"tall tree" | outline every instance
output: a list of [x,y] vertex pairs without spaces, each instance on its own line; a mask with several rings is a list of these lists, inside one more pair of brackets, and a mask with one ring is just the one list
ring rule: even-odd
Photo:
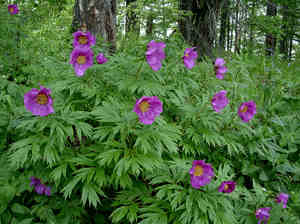
[[153,31],[153,21],[154,17],[153,19],[152,7],[150,5],[150,12],[147,17],[146,20],[146,34],[148,35],[152,35]]
[[254,48],[254,40],[255,36],[254,27],[255,29],[254,22],[252,21],[256,16],[256,0],[255,0],[253,1],[252,1],[251,5],[251,9],[250,18],[248,18],[248,26],[250,31],[249,32],[249,42],[248,49],[249,47],[249,52],[252,53]]
[[135,32],[139,35],[140,31],[140,27],[138,19],[138,16],[135,10],[137,9],[137,0],[126,0],[126,9],[127,7],[126,14],[126,22],[125,31],[126,33],[134,31]]
[[[266,50],[266,55],[273,55],[275,51],[276,47],[276,37],[271,33],[267,33],[266,36],[265,40]],[[268,0],[267,5],[267,9],[266,16],[276,16],[277,14],[277,7],[274,1],[272,0]]]
[[235,18],[235,53],[240,53],[240,42],[241,36],[240,29],[241,31],[240,25],[241,27],[239,15],[240,13],[240,0],[238,0],[236,1]]
[[221,48],[225,49],[225,42],[227,35],[228,30],[229,16],[229,5],[230,1],[228,0],[224,0],[222,9],[221,10],[221,26],[220,30],[219,45]]
[[87,30],[91,32],[94,36],[100,35],[103,39],[107,41],[111,44],[110,51],[113,52],[116,50],[116,0],[75,0],[73,21],[72,26],[73,31],[79,30],[78,29],[83,26],[86,26]]
[[205,0],[207,1],[193,0],[188,1],[186,0],[179,0],[179,10],[191,11],[192,15],[181,17],[178,22],[180,31],[187,42],[193,46],[196,46],[199,54],[201,58],[206,55],[213,59],[212,49],[215,40],[216,32],[216,20],[219,10],[220,6],[224,0]]
[[280,53],[284,54],[284,57],[287,58],[288,58],[288,54],[289,42],[288,44],[289,38],[289,29],[288,24],[289,16],[288,9],[288,5],[283,3],[281,11],[282,13],[282,22],[283,24],[281,28],[282,32],[281,38],[280,41]]

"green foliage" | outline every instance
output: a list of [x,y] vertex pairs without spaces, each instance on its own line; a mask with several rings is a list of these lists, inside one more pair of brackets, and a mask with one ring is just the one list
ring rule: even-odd
[[[0,49],[9,48],[8,56],[1,53],[0,103],[0,223],[47,223],[64,224],[91,223],[190,224],[199,223],[216,224],[239,223],[252,224],[257,222],[254,213],[258,208],[272,206],[270,223],[299,223],[300,205],[299,197],[300,163],[298,158],[300,141],[299,110],[299,70],[296,64],[289,67],[277,58],[273,61],[264,57],[243,55],[226,58],[228,70],[224,80],[216,80],[211,61],[198,62],[192,70],[187,70],[182,63],[181,57],[186,46],[178,36],[174,35],[166,41],[166,58],[160,71],[154,73],[145,61],[146,44],[151,40],[144,37],[134,41],[120,42],[120,49],[114,56],[108,56],[108,63],[89,68],[83,77],[77,77],[68,62],[71,50],[71,35],[64,27],[69,25],[71,8],[67,4],[65,10],[47,12],[49,1],[36,6],[38,10],[33,10],[31,3],[24,1],[27,21],[20,31],[20,45],[14,49],[16,27],[9,24],[10,18],[3,8],[0,17],[2,31]],[[23,95],[33,88],[38,88],[39,84],[51,89],[55,113],[45,117],[34,116],[24,108]],[[136,114],[132,111],[137,99],[143,96],[158,96],[163,103],[163,112],[152,125],[144,125],[140,123]],[[198,190],[191,188],[189,172],[193,160],[201,159],[213,165],[216,176],[210,184]],[[237,109],[243,101],[254,100],[257,104],[257,115],[248,123],[243,123],[237,115]],[[214,93],[223,89],[227,90],[230,103],[221,113],[214,112],[211,106],[211,99]],[[51,186],[51,196],[38,195],[30,185],[30,176],[39,177],[47,186]],[[235,180],[238,186],[232,194],[225,194],[218,192],[219,185],[225,180]],[[280,204],[275,203],[274,198],[281,192],[290,193],[287,209],[282,209]],[[104,51],[99,43],[93,49],[94,53]],[[37,16],[46,15],[48,19],[37,22]],[[15,66],[17,55],[24,60]],[[21,13],[14,22],[24,19]],[[48,12],[58,16],[49,17]]]

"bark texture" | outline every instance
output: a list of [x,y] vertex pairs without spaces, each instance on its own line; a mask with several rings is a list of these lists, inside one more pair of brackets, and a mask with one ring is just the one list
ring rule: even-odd
[[187,42],[191,45],[197,47],[197,50],[200,57],[208,56],[213,59],[212,50],[216,35],[216,20],[218,16],[220,6],[224,0],[188,0],[179,0],[179,6],[180,10],[190,11],[194,14],[191,16],[186,16],[182,18],[178,21],[180,31]]
[[229,0],[224,0],[223,5],[221,12],[221,26],[220,30],[219,45],[221,48],[225,50],[225,41],[227,36],[229,19]]
[[[254,41],[255,35],[254,31],[255,27],[253,22],[252,22],[250,18],[248,21],[249,24],[248,25],[250,30],[249,35],[249,47],[248,45],[250,53],[252,54],[254,47]],[[256,3],[254,0],[251,5],[251,16],[249,17],[254,18],[256,15]]]
[[[266,34],[265,44],[266,46],[266,55],[273,55],[275,53],[276,45],[276,37],[269,33],[270,34]],[[267,11],[266,15],[269,16],[276,16],[277,14],[277,7],[275,3],[271,0],[269,0],[267,3]]]
[[73,32],[78,30],[83,27],[87,27],[87,31],[91,32],[95,36],[100,35],[103,39],[111,44],[110,50],[113,52],[116,50],[116,0],[75,0],[74,11],[74,15],[72,24],[72,28]]
[[128,33],[133,31],[137,33],[139,36],[140,30],[139,22],[138,20],[138,16],[136,12],[134,11],[137,7],[137,1],[135,0],[126,0],[126,5],[127,9],[126,16],[126,21],[125,32]]
[[153,17],[152,13],[147,16],[146,27],[146,34],[148,35],[152,35],[153,31]]
[[235,43],[234,41],[235,49],[235,53],[240,53],[240,47],[241,31],[240,33],[241,27],[239,15],[240,13],[240,0],[237,0],[236,3],[235,20]]
[[282,12],[283,20],[283,24],[281,28],[283,32],[282,37],[281,35],[280,46],[280,53],[284,54],[285,58],[288,58],[288,27],[287,23],[288,19],[288,13],[287,6],[283,6]]

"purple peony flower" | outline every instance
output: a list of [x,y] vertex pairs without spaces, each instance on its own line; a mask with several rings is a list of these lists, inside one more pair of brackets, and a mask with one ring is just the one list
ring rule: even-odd
[[149,96],[143,96],[143,97],[136,101],[133,111],[136,112],[139,117],[140,122],[144,123],[145,124],[152,124],[154,121],[156,116],[159,116],[162,112],[163,110],[162,103],[157,96],[147,97]]
[[78,32],[73,33],[74,38],[73,43],[74,48],[80,47],[81,48],[89,48],[91,46],[95,45],[95,39],[93,35],[89,32],[88,32],[76,31]]
[[35,191],[39,194],[41,195],[44,194],[48,196],[52,195],[51,194],[51,187],[47,186],[45,186],[45,185],[41,183],[40,179],[37,178],[32,176],[30,179],[31,180],[30,187],[34,186],[35,187]]
[[42,182],[39,181],[41,180],[37,178],[32,176],[33,177],[30,177],[31,182],[30,183],[30,187],[38,185]]
[[15,4],[10,4],[12,5],[8,5],[8,11],[11,15],[16,14],[19,12],[18,6]]
[[45,186],[44,193],[46,196],[51,196],[51,187],[47,186],[46,188]]
[[185,53],[184,51],[184,56],[182,58],[184,62],[184,64],[188,69],[192,69],[195,65],[195,60],[196,60],[198,56],[197,51],[194,51],[195,47],[191,48],[186,48]]
[[103,55],[105,54],[99,53],[97,57],[96,58],[96,59],[98,63],[99,64],[103,64],[107,62],[107,58]]
[[70,56],[70,64],[72,64],[75,70],[75,72],[77,75],[78,76],[83,76],[85,71],[90,67],[93,65],[93,53],[91,49],[89,48],[75,48],[72,52]]
[[224,66],[225,62],[223,58],[217,58],[215,62],[215,70],[216,76],[218,79],[222,79],[224,78],[224,74],[227,72],[227,68]]
[[223,181],[218,189],[219,192],[228,193],[232,193],[230,192],[234,191],[236,183],[233,181]]
[[43,116],[47,116],[49,114],[54,113],[54,110],[52,106],[53,101],[50,95],[51,94],[51,90],[43,87],[44,86],[40,86],[40,90],[34,88],[28,92],[24,95],[24,102],[25,108],[29,111],[31,111],[33,115]]
[[268,220],[270,215],[269,213],[271,209],[271,207],[264,207],[266,208],[261,208],[256,211],[256,218],[259,219],[258,224],[262,224],[260,223],[264,222],[262,223],[266,224]]
[[214,95],[211,102],[213,109],[217,112],[219,112],[226,107],[229,102],[229,101],[226,96],[227,92],[228,91],[222,90],[220,91]]
[[210,183],[211,180],[214,176],[214,172],[212,166],[209,164],[207,164],[203,161],[205,160],[194,160],[193,163],[192,167],[189,172],[190,174],[191,179],[191,183],[192,187],[198,189],[202,186],[204,186]]
[[276,202],[279,203],[283,202],[283,208],[286,208],[287,203],[289,196],[289,195],[284,193],[280,193],[278,197],[276,198]]
[[246,102],[242,103],[238,110],[238,114],[241,118],[243,122],[249,122],[253,117],[256,113],[256,105],[254,101],[248,101],[250,102]]
[[165,54],[163,50],[166,46],[165,43],[161,42],[156,42],[153,40],[147,45],[146,58],[148,63],[154,71],[158,71],[161,67],[162,66],[161,61],[162,60],[165,58]]
[[35,186],[35,191],[39,194],[41,195],[45,193],[44,192],[46,187],[44,184],[39,184]]

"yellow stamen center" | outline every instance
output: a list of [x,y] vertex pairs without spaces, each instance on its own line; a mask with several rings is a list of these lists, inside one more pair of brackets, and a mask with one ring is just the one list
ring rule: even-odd
[[86,44],[88,41],[87,37],[85,36],[79,36],[78,41],[80,44]]
[[148,102],[144,101],[141,103],[140,103],[139,107],[140,109],[143,113],[148,111],[149,110],[149,106],[150,106]]
[[41,93],[37,95],[36,102],[39,104],[44,105],[48,103],[48,99],[47,95],[43,94],[45,93]]
[[187,53],[184,55],[187,57],[189,57],[189,54]]
[[77,63],[80,64],[85,64],[86,62],[86,57],[84,56],[78,56],[77,59]]
[[229,186],[226,184],[225,183],[224,190],[228,190]]
[[197,165],[194,169],[194,176],[202,176],[203,172],[203,168],[201,166]]
[[247,106],[243,106],[245,107],[240,111],[243,113],[247,112],[248,107]]
[[9,10],[12,14],[14,12],[14,8],[10,7],[12,8],[9,8]]

